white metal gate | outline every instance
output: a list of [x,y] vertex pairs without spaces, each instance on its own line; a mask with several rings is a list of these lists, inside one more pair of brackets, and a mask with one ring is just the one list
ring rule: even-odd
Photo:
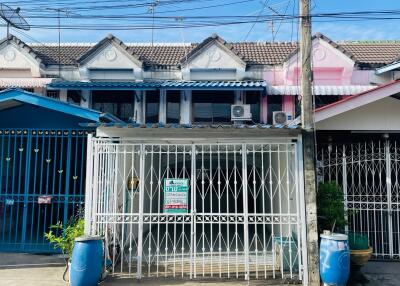
[[321,181],[335,181],[342,187],[344,194],[345,206],[348,216],[348,230],[362,233],[368,236],[370,244],[373,248],[373,254],[376,259],[400,259],[400,160],[400,149],[397,142],[393,141],[370,142],[341,145],[331,145],[319,151],[319,173]]
[[[136,277],[180,277],[195,278],[199,277],[266,278],[285,278],[302,279],[304,233],[299,205],[301,193],[299,182],[298,144],[289,140],[276,143],[176,144],[140,144],[134,141],[89,138],[86,213],[87,233],[105,235],[106,249],[111,261],[113,274],[130,275]],[[165,178],[187,178],[190,182],[188,213],[166,213],[163,209],[163,182]],[[137,188],[128,182],[138,182]]]

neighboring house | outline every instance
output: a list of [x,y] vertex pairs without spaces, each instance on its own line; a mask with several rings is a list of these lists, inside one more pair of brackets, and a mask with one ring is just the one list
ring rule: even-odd
[[[204,277],[261,278],[290,279],[307,283],[307,256],[302,161],[301,128],[290,120],[299,115],[299,55],[296,43],[228,43],[215,34],[198,44],[127,44],[110,35],[96,44],[61,44],[61,55],[55,45],[27,45],[13,36],[0,42],[0,59],[4,67],[0,81],[5,86],[24,81],[27,89],[37,84],[36,91],[48,96],[112,114],[122,120],[118,122],[81,122],[81,128],[97,128],[95,137],[89,136],[86,189],[86,233],[105,235],[108,254],[113,264],[113,274],[130,274],[136,277],[169,276],[195,278]],[[339,100],[352,102],[351,96],[362,92],[374,94],[376,86],[398,78],[396,60],[400,53],[400,42],[335,42],[318,33],[313,39],[313,61],[315,105],[322,108]],[[319,109],[316,118],[324,112]]]

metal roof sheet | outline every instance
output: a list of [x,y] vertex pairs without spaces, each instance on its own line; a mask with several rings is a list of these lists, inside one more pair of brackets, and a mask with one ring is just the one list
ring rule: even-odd
[[[350,95],[359,93],[367,91],[372,89],[377,86],[367,85],[363,86],[359,85],[335,86],[313,85],[313,95]],[[300,86],[285,86],[267,86],[267,94],[272,95],[300,95]]]
[[124,122],[110,114],[101,112],[72,104],[44,96],[22,90],[18,89],[12,88],[0,92],[0,103],[1,107],[0,109],[4,109],[10,106],[10,102],[15,106],[15,102],[24,103],[38,106],[60,112],[79,117],[100,123],[103,120],[109,121],[115,123],[120,122]]
[[133,90],[142,89],[146,90],[163,89],[209,89],[211,90],[232,89],[263,90],[267,87],[265,81],[166,81],[148,82],[144,81],[136,82],[130,82],[126,81],[122,82],[92,82],[70,81],[56,81],[58,82],[53,82],[48,85],[48,89],[80,89],[103,90],[112,89],[127,90],[131,89]]
[[267,124],[254,124],[250,125],[244,124],[163,124],[159,123],[149,124],[127,123],[86,123],[81,126],[91,127],[130,128],[158,129],[170,128],[183,129],[245,129],[301,129],[300,125],[292,124],[277,124],[273,125]]

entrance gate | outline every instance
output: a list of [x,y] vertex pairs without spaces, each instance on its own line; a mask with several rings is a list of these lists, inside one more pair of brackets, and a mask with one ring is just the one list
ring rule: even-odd
[[54,252],[54,248],[45,240],[43,233],[49,231],[50,226],[60,222],[64,224],[74,215],[78,212],[83,205],[84,197],[84,184],[87,136],[88,132],[81,130],[44,130],[28,129],[26,130],[0,130],[0,157],[1,161],[0,170],[0,250],[7,251],[42,252]]
[[339,145],[333,145],[319,149],[319,175],[320,181],[335,181],[343,189],[345,208],[348,212],[348,231],[356,231],[368,236],[370,244],[373,248],[373,254],[375,259],[400,259],[400,150],[398,142],[389,140],[384,142],[369,142]]
[[[137,277],[186,277],[191,279],[203,277],[262,278],[285,278],[302,279],[304,250],[304,232],[299,205],[301,198],[298,152],[298,144],[291,141],[265,143],[173,144],[142,144],[134,141],[94,138],[89,139],[87,185],[85,216],[87,233],[105,236],[107,257],[112,261],[112,273]],[[164,181],[166,179],[188,179],[190,183],[187,212],[164,212]]]

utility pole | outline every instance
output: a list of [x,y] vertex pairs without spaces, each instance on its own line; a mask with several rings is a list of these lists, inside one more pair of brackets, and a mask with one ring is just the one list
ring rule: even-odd
[[312,82],[313,80],[311,67],[312,55],[311,21],[310,10],[310,0],[300,0],[300,46],[301,68],[301,115],[303,139],[304,173],[305,204],[307,237],[308,269],[305,269],[308,273],[309,286],[320,286],[319,265],[318,237],[317,218],[316,195],[315,155],[315,149],[314,116],[312,92]]

